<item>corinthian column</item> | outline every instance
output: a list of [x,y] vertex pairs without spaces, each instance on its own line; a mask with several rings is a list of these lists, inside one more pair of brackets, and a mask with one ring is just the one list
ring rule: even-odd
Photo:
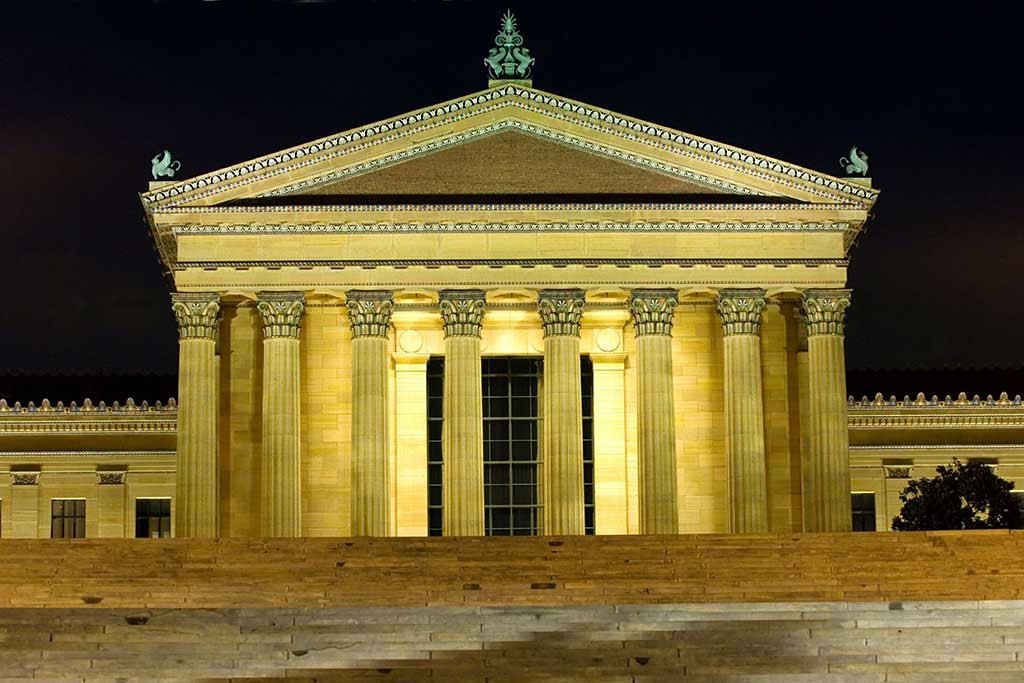
[[346,294],[352,333],[352,477],[351,514],[352,534],[359,536],[386,536],[388,532],[390,487],[388,448],[389,441],[387,379],[389,361],[387,339],[394,298],[390,291],[351,291]]
[[726,438],[726,448],[729,467],[731,532],[736,533],[766,532],[768,527],[764,428],[760,349],[760,332],[762,311],[765,307],[765,291],[760,289],[730,290],[720,290],[717,307],[723,323]]
[[219,296],[213,293],[176,293],[171,295],[172,306],[179,328],[179,372],[175,507],[175,532],[178,537],[215,538],[219,533],[218,488],[217,388],[215,351],[220,318]]
[[482,321],[485,305],[484,292],[479,290],[441,291],[440,296],[440,309],[444,325],[445,353],[443,395],[443,533],[450,536],[481,535],[485,534],[484,513],[482,394],[480,342]]
[[300,439],[300,373],[299,336],[304,309],[304,297],[300,292],[259,293],[257,307],[263,320],[263,349],[261,500],[261,534],[266,537],[298,537],[302,534],[301,513]]
[[638,411],[638,445],[640,481],[641,534],[678,534],[678,504],[671,334],[677,294],[674,290],[633,290],[630,302],[637,347]]
[[576,289],[540,290],[538,304],[544,332],[544,356],[543,387],[544,415],[543,430],[544,534],[585,534],[583,482],[582,405],[580,366],[580,325],[584,303],[584,291]]
[[803,296],[803,312],[807,325],[808,355],[810,474],[808,478],[811,513],[808,517],[808,531],[851,531],[851,514],[849,457],[844,347],[845,313],[850,304],[850,289],[830,290],[806,290]]

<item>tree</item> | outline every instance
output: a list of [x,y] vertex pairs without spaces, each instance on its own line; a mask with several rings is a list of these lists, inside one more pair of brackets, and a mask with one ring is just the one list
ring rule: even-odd
[[893,519],[892,529],[896,531],[946,530],[1000,528],[1020,528],[1022,519],[1021,505],[1012,492],[1014,484],[999,477],[990,467],[980,463],[964,464],[954,458],[952,466],[939,466],[935,477],[911,481],[900,495],[903,506],[898,516]]

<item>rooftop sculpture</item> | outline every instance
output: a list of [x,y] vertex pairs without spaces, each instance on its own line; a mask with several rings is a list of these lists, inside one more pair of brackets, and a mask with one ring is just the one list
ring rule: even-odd
[[180,170],[181,165],[179,160],[173,160],[169,151],[165,149],[162,153],[155,156],[151,159],[152,169],[152,175],[154,180],[158,180],[162,177],[173,178],[176,171]]
[[843,166],[848,175],[858,174],[866,177],[868,172],[868,155],[862,151],[856,146],[853,146],[849,153],[849,157],[841,157],[839,161],[840,165]]
[[489,49],[489,55],[483,60],[488,68],[492,80],[527,80],[531,78],[533,65],[536,61],[530,54],[529,49],[523,47],[524,38],[518,33],[516,26],[516,18],[510,11],[506,11],[502,19],[501,29],[495,37],[497,47]]

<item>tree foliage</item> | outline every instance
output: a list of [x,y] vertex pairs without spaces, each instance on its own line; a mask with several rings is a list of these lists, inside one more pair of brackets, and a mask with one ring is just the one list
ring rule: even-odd
[[1012,493],[1013,483],[1001,478],[989,467],[981,463],[964,464],[954,458],[952,466],[939,466],[935,477],[911,481],[900,495],[903,506],[898,516],[893,519],[892,529],[896,531],[948,530],[1003,528],[1017,528],[1021,527],[1022,513],[1019,501]]

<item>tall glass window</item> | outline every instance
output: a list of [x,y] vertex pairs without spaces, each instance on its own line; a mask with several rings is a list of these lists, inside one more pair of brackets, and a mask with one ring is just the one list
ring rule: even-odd
[[[540,449],[542,360],[519,356],[482,359],[482,387],[483,405],[485,530],[488,535],[530,535],[539,533],[541,523],[540,479],[541,475]],[[432,536],[442,535],[443,398],[444,358],[432,356],[427,365],[428,513],[428,533]],[[581,359],[581,378],[583,425],[583,460],[586,534],[594,534],[593,417],[593,371],[589,357]]]
[[852,531],[876,531],[875,503],[875,493],[851,493],[852,522]]
[[582,427],[583,443],[583,464],[585,511],[585,533],[591,535],[595,533],[594,465],[593,384],[593,366],[589,357],[585,356],[581,358]]
[[136,498],[136,538],[170,538],[170,522],[171,518],[170,507],[170,499],[164,498],[158,499]]
[[532,358],[486,358],[482,365],[483,400],[485,529],[488,535],[534,535],[539,531],[538,467],[539,463],[539,401],[538,388],[541,371],[540,361]]
[[86,501],[82,499],[51,499],[51,538],[85,538],[86,534],[85,528],[86,520]]
[[427,393],[428,401],[427,410],[428,458],[428,532],[430,536],[442,536],[442,442],[444,357],[430,357],[427,366]]

